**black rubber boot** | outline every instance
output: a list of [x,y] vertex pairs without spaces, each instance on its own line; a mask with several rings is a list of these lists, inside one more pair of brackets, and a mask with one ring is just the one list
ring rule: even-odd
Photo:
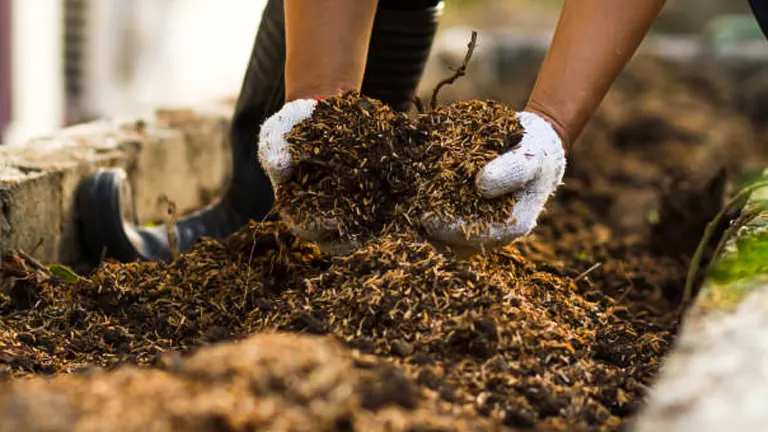
[[[177,237],[181,253],[188,250],[202,236],[221,239],[233,233],[251,220],[264,220],[269,216],[274,198],[270,182],[258,163],[256,152],[259,129],[263,122],[282,107],[284,99],[285,42],[283,0],[271,0],[267,3],[254,45],[233,119],[231,138],[234,165],[230,187],[218,203],[177,221]],[[442,10],[442,3],[434,0],[381,0],[374,24],[362,91],[366,95],[379,99],[398,110],[408,110],[422,74]],[[125,262],[139,260],[156,261],[169,259],[171,255],[166,226],[141,227],[136,220],[132,196],[125,172],[120,169],[99,170],[82,181],[78,191],[77,201],[83,244],[90,260],[96,264],[105,256]]]

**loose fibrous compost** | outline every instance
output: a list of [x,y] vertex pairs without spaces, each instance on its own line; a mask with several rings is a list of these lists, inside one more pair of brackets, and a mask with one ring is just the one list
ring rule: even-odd
[[379,101],[362,96],[355,92],[348,92],[319,102],[312,117],[298,124],[287,137],[297,168],[287,185],[278,188],[276,207],[284,216],[303,226],[318,224],[322,226],[335,225],[342,240],[368,239],[392,226],[408,230],[417,229],[423,217],[435,217],[444,222],[462,221],[469,228],[481,230],[491,223],[509,220],[515,201],[509,196],[493,199],[483,198],[474,186],[475,178],[485,164],[515,147],[522,137],[523,130],[512,109],[495,101],[465,101],[443,106],[414,118],[393,111]]
[[[496,426],[615,430],[637,408],[670,342],[676,324],[658,286],[679,281],[683,274],[665,260],[646,255],[641,246],[621,241],[604,242],[606,228],[589,220],[589,213],[563,209],[562,217],[578,231],[550,237],[546,242],[529,241],[468,260],[458,260],[413,233],[387,235],[370,242],[346,257],[331,257],[292,235],[282,223],[255,223],[223,242],[205,240],[173,263],[103,264],[91,277],[68,281],[42,271],[16,255],[4,262],[5,282],[0,310],[0,358],[5,375],[15,379],[37,375],[76,374],[64,382],[78,395],[65,398],[75,411],[92,398],[94,380],[109,382],[125,375],[146,387],[135,401],[138,390],[115,391],[110,396],[126,407],[151,401],[154,387],[160,399],[169,385],[177,399],[187,392],[202,404],[186,412],[205,417],[216,411],[213,394],[242,391],[220,373],[203,379],[157,372],[183,360],[173,355],[194,352],[198,361],[238,363],[239,350],[207,351],[207,345],[263,333],[331,335],[347,350],[390,363],[415,390],[406,403],[397,402],[403,389],[387,385],[388,378],[373,384],[387,405],[404,417],[429,415],[435,421],[487,421]],[[311,414],[322,394],[311,393],[297,400],[286,391],[302,384],[298,379],[266,389],[280,402],[275,410],[290,402],[303,419]],[[245,423],[266,421],[256,414],[224,410],[214,420],[243,431]],[[364,407],[353,406],[341,420],[384,422]],[[577,279],[590,260],[605,259],[609,254],[622,265],[606,265],[589,276]],[[172,421],[170,414],[154,413],[144,421]],[[627,286],[630,279],[635,292],[611,291],[617,286]],[[259,380],[270,380],[275,371],[267,367]],[[25,394],[24,381],[18,381],[13,394]],[[32,387],[39,393],[48,388],[38,383]],[[329,375],[326,386],[338,385]],[[302,355],[287,349],[285,356]],[[127,364],[141,367],[126,372]],[[309,343],[296,336],[295,344]]]
[[[297,237],[281,222],[254,223],[224,241],[205,239],[170,263],[104,263],[89,274],[80,276],[38,263],[20,251],[3,256],[0,274],[0,430],[280,430],[482,431],[487,430],[619,430],[638,411],[672,341],[680,314],[673,299],[683,286],[690,248],[668,240],[671,233],[687,233],[682,239],[697,238],[712,212],[695,193],[663,206],[651,229],[637,221],[635,203],[656,193],[668,173],[715,172],[735,145],[759,160],[759,148],[748,139],[730,140],[709,125],[727,121],[729,134],[748,137],[743,121],[722,101],[700,91],[703,80],[669,89],[669,71],[643,68],[619,83],[604,112],[587,132],[590,139],[574,149],[587,157],[573,157],[566,182],[549,204],[533,235],[505,248],[461,260],[429,243],[418,229],[389,230],[369,239],[347,256],[330,256]],[[425,146],[433,131],[389,111],[390,120],[417,146]],[[364,110],[386,110],[371,100],[370,106],[343,108],[337,123],[364,117]],[[659,79],[664,92],[638,92],[638,84]],[[356,216],[346,226],[351,232],[375,219]],[[651,127],[636,128],[640,118],[661,118]],[[449,104],[431,111],[442,128],[441,112],[453,109]],[[491,113],[493,103],[466,101]],[[673,93],[674,111],[659,102]],[[497,124],[489,132],[506,130],[514,125]],[[315,205],[294,193],[299,206]],[[351,103],[357,96],[349,95],[333,103]],[[368,134],[371,142],[385,142],[375,134]],[[317,209],[334,209],[319,200]],[[361,136],[376,124],[361,126]],[[338,173],[352,180],[352,170]]]

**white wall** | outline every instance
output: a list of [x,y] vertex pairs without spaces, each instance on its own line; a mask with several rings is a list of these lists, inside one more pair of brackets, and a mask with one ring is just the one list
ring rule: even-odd
[[61,127],[64,113],[64,88],[62,52],[63,48],[62,2],[47,0],[14,0],[12,4],[12,43],[11,76],[12,108],[13,120],[5,132],[3,142],[12,144],[23,142],[33,137],[50,133]]
[[91,39],[91,74],[87,101],[101,115],[142,112],[158,105],[187,105],[237,95],[266,0],[131,0],[96,0],[98,7],[93,10],[94,35],[100,35]]
[[[160,105],[167,106],[198,104],[213,100],[237,96],[248,61],[251,48],[267,0],[91,0],[87,29],[85,110],[95,117],[142,114]],[[13,0],[13,119],[2,142],[19,143],[56,131],[64,124],[65,94],[63,71],[63,0]]]

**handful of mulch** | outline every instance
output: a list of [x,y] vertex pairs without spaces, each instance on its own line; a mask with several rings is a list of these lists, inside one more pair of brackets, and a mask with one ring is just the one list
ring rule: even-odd
[[421,173],[410,166],[419,159],[426,134],[419,133],[414,122],[404,114],[396,112],[380,102],[354,93],[345,93],[318,103],[311,118],[298,124],[287,137],[296,168],[290,181],[277,190],[275,207],[299,225],[310,226],[318,219],[334,221],[338,226],[340,236],[349,239],[381,230],[413,195]]
[[309,225],[318,219],[335,221],[342,239],[363,240],[389,228],[399,232],[418,230],[423,216],[429,216],[450,222],[460,219],[466,222],[467,231],[481,231],[489,224],[508,220],[514,206],[514,200],[509,197],[486,199],[477,192],[474,184],[477,173],[490,161],[515,147],[522,137],[523,130],[513,110],[495,101],[466,101],[439,107],[413,118],[395,111],[378,101],[353,92],[347,92],[318,103],[313,116],[295,126],[287,138],[297,167],[290,181],[277,191],[276,210],[303,225]]
[[475,177],[492,160],[513,149],[522,139],[523,129],[516,116],[516,112],[505,105],[494,101],[483,101],[473,100],[439,107],[418,119],[419,129],[427,132],[428,136],[425,159],[427,163],[422,168],[430,174],[418,186],[414,206],[422,215],[435,217],[442,221],[461,220],[465,222],[467,234],[475,234],[490,223],[503,223],[509,219],[515,203],[513,197],[505,196],[492,199],[482,198],[475,186]]

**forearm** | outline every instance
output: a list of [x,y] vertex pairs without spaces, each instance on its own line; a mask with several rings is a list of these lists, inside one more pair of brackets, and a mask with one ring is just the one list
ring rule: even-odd
[[286,65],[285,69],[286,101],[304,98],[312,98],[330,96],[341,90],[359,90],[362,83],[371,31],[378,0],[285,0],[286,38]]
[[567,148],[573,143],[619,74],[626,65],[647,33],[653,21],[665,4],[665,0],[566,0],[547,56],[544,62],[526,108],[552,122]]

